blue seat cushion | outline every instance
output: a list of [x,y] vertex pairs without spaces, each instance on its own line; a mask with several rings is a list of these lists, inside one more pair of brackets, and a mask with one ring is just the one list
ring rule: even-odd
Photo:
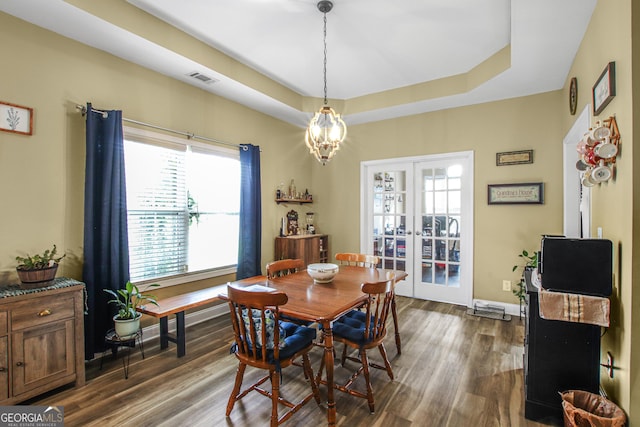
[[[285,344],[284,347],[280,348],[279,357],[280,360],[287,359],[297,352],[309,346],[316,339],[316,329],[289,322],[280,322],[280,326],[285,332],[284,340]],[[273,361],[273,351],[269,352],[270,361]],[[281,341],[284,337],[280,337]]]
[[358,310],[352,310],[337,320],[333,326],[333,335],[361,345],[371,341],[372,337],[370,333],[369,339],[365,339],[366,313]]
[[[316,329],[303,326],[293,323],[281,321],[279,325],[280,334],[279,339],[279,360],[287,359],[311,344],[316,337]],[[267,359],[268,363],[275,364],[277,362],[274,357],[274,353],[273,349],[267,349]],[[238,351],[238,347],[235,342],[231,347],[230,352],[234,353]],[[262,350],[259,345],[258,351],[260,354]]]

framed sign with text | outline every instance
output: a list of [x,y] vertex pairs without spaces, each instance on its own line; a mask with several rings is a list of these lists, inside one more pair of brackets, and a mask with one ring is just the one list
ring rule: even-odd
[[488,184],[488,204],[544,204],[544,199],[543,195],[544,189],[544,183],[520,183],[516,184]]

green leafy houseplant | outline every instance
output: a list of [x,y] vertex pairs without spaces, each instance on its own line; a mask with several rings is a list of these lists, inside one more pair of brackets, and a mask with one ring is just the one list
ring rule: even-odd
[[41,254],[37,254],[32,256],[27,254],[27,256],[25,257],[16,256],[16,260],[19,264],[16,268],[19,270],[35,270],[47,268],[59,263],[67,254],[57,257],[57,248],[54,243],[52,250],[47,249]]
[[56,244],[51,250],[48,249],[40,254],[30,255],[28,254],[24,257],[18,256],[15,258],[18,263],[16,269],[20,280],[24,283],[38,283],[52,280],[55,276],[59,262],[67,255],[58,256]]
[[[119,289],[115,291],[110,289],[104,289],[104,291],[111,295],[113,299],[109,300],[108,303],[116,305],[118,309],[118,312],[114,318],[120,320],[130,320],[139,318],[141,314],[135,309],[142,307],[144,304],[149,303],[158,306],[155,296],[143,293],[147,289],[140,291],[138,287],[129,281],[126,284],[124,289]],[[160,286],[157,284],[151,284],[147,288]]]
[[534,251],[535,252],[530,253],[526,250],[523,250],[518,256],[524,261],[524,265],[519,264],[513,266],[512,271],[516,271],[517,269],[521,268],[520,280],[515,286],[512,292],[519,300],[520,304],[524,304],[526,293],[526,285],[524,279],[524,271],[529,268],[533,269],[537,267],[538,263],[538,253]]

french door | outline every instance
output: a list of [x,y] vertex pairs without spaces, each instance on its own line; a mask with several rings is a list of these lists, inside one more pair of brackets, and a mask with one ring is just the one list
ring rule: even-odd
[[406,280],[398,283],[395,291],[400,295],[470,306],[472,301],[473,193],[473,152],[462,152],[449,154],[383,161],[363,162],[362,167],[362,208],[361,251],[381,257],[381,267],[406,271],[408,275]]

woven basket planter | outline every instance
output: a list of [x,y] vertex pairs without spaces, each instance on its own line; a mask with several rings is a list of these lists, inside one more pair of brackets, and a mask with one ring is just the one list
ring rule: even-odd
[[22,270],[18,269],[16,270],[19,278],[22,283],[27,285],[36,284],[40,284],[53,280],[55,277],[57,272],[58,264],[52,266],[44,269],[34,270]]

